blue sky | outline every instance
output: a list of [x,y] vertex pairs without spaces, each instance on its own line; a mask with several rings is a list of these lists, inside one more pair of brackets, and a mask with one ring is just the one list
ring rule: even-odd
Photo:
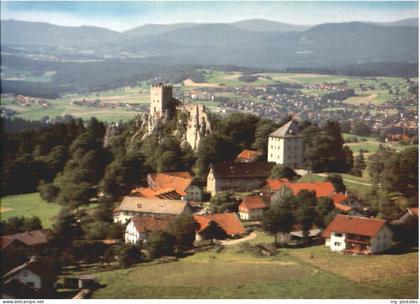
[[1,1],[1,19],[9,19],[46,22],[61,25],[73,26],[88,25],[99,26],[121,31],[145,24],[164,24],[186,22],[203,22],[207,23],[220,22],[232,22],[247,19],[265,19],[294,24],[318,24],[328,22],[365,21],[385,22],[418,17],[418,3],[414,1],[371,1],[367,2],[357,1],[269,1],[248,2],[238,1],[182,1],[160,1],[138,2],[108,1],[85,1],[81,2],[69,1],[52,2],[48,1]]

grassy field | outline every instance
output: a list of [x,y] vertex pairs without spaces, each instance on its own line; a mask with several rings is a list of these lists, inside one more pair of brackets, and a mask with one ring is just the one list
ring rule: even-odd
[[[225,249],[218,253],[208,251],[195,254],[170,263],[146,263],[127,269],[98,272],[94,274],[105,287],[94,292],[93,298],[237,298],[394,298],[416,298],[418,293],[417,280],[418,253],[414,252],[401,255],[355,256],[347,256],[329,252],[325,246],[318,246],[301,249],[279,249],[276,257],[261,257],[242,251],[239,244]],[[272,242],[273,237],[260,233],[258,237],[249,243]]]
[[60,205],[44,202],[38,193],[31,193],[27,194],[8,196],[1,198],[1,220],[5,220],[10,217],[18,216],[29,217],[36,216],[40,218],[42,222],[43,228],[50,228],[53,222],[54,217],[56,216],[60,209]]

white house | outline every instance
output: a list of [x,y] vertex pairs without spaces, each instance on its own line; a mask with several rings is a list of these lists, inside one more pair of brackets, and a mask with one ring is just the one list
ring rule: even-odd
[[174,216],[182,214],[190,214],[191,212],[190,208],[186,202],[182,200],[170,200],[166,199],[150,198],[137,197],[125,196],[119,206],[115,208],[113,214],[114,222],[116,222],[124,224],[128,221],[133,217],[137,216],[144,217],[149,217]]
[[325,239],[325,245],[329,247],[333,251],[353,253],[372,254],[384,251],[392,247],[392,233],[390,229],[386,224],[386,221],[380,219],[343,215],[338,214],[323,232],[322,235]]
[[267,162],[274,162],[278,164],[282,164],[294,169],[303,167],[304,153],[303,136],[299,134],[296,120],[292,120],[287,123],[269,135],[268,140],[268,145]]
[[6,284],[10,282],[17,281],[25,285],[34,290],[39,291],[44,291],[49,292],[54,290],[56,285],[56,279],[57,275],[52,269],[50,265],[44,262],[32,258],[32,259],[25,263],[11,270],[5,274],[1,278],[3,283]]
[[133,217],[128,224],[126,228],[125,235],[125,243],[130,243],[137,244],[141,242],[147,242],[147,238],[149,233],[159,231],[165,231],[171,221],[175,219],[175,216],[160,216],[158,217]]

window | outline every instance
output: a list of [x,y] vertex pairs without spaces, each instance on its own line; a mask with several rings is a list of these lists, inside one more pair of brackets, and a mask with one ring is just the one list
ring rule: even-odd
[[340,233],[335,233],[335,236],[338,237],[342,237],[342,234]]
[[334,242],[334,246],[340,246],[342,244],[339,242]]

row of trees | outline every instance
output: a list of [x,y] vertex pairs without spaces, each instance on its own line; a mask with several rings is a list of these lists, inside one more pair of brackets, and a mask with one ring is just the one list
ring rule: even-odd
[[293,230],[302,230],[305,236],[314,224],[321,228],[326,227],[335,215],[336,211],[333,202],[330,198],[326,197],[316,198],[315,192],[305,190],[301,191],[295,196],[291,190],[286,187],[274,194],[271,199],[271,207],[264,213],[263,220],[263,228],[275,236],[275,243],[277,243],[277,234],[286,235]]
[[373,190],[371,196],[371,206],[379,212],[379,216],[388,219],[392,219],[408,207],[418,206],[418,147],[411,147],[399,152],[386,147],[380,146],[377,152],[371,155],[368,160],[368,170],[373,186]]

